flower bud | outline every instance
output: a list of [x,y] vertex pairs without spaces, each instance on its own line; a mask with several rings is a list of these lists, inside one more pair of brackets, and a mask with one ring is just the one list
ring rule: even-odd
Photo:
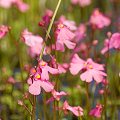
[[24,93],[23,98],[23,99],[28,100],[29,98],[29,94],[28,93]]
[[8,83],[12,84],[16,83],[15,82],[14,78],[10,76],[8,79]]
[[109,38],[110,38],[112,34],[110,33],[112,32],[107,32],[108,39]]
[[94,40],[92,44],[95,45],[97,45],[98,44],[98,40]]
[[20,100],[18,100],[18,105],[19,105],[23,106],[23,102]]

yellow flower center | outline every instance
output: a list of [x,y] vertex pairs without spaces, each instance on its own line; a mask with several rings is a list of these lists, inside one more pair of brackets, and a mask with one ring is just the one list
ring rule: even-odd
[[89,67],[91,70],[93,68],[91,64]]
[[1,31],[3,31],[3,28],[1,28]]
[[99,10],[95,11],[95,15],[99,15],[99,11],[97,11]]
[[45,62],[43,62],[42,65],[43,67],[45,64]]
[[40,77],[40,75],[36,76],[37,79],[41,78]]
[[97,104],[96,107],[97,108],[98,108]]
[[63,28],[63,24],[61,24],[60,27]]
[[37,71],[33,70],[32,72],[35,73]]
[[85,62],[84,64],[86,67],[87,63],[87,62]]
[[53,60],[56,61],[56,59]]
[[28,33],[30,32],[26,32],[26,35],[30,34]]

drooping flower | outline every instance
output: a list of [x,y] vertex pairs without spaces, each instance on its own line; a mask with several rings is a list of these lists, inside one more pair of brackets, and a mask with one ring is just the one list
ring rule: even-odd
[[36,43],[41,43],[42,45],[43,41],[43,38],[37,35],[32,35],[32,33],[27,31],[29,30],[28,29],[24,29],[26,30],[23,30],[21,34],[22,34],[22,40],[25,41],[26,45],[31,46],[29,47],[35,46]]
[[[68,115],[68,111],[66,110],[71,110],[69,111],[73,112],[74,115],[79,116],[83,116],[83,110],[80,106],[74,107],[69,106],[67,99],[63,104],[63,106],[59,108],[60,109],[62,109],[66,115],[67,113]],[[59,109],[57,108],[55,109],[58,110]]]
[[29,92],[34,95],[39,95],[41,91],[41,87],[47,92],[51,92],[53,90],[54,86],[48,81],[44,79],[45,80],[41,79],[41,74],[40,69],[37,69],[34,75],[27,80],[28,84],[30,84],[29,88]]
[[48,63],[42,60],[39,60],[39,68],[40,68],[42,72],[41,73],[41,79],[45,80],[49,80],[49,76],[48,72],[49,72],[54,75],[58,74],[59,72],[59,70],[51,67],[47,65],[49,64]]
[[0,39],[4,37],[7,33],[10,28],[11,30],[11,28],[4,25],[1,25],[0,32]]
[[101,50],[101,54],[103,54],[107,51],[109,50],[107,49],[110,49],[114,47],[116,49],[118,49],[120,46],[120,33],[114,33],[110,39],[109,41],[109,39],[105,39],[104,45],[105,47]]
[[56,43],[56,50],[61,50],[59,51],[64,52],[65,48],[64,49],[64,44],[70,49],[74,49],[76,45],[76,44],[70,41],[71,40],[75,37],[75,34],[70,31],[63,23],[59,23],[58,25],[58,29],[56,31],[57,40]]
[[94,9],[94,10],[92,14],[88,23],[86,24],[94,26],[96,28],[101,29],[105,26],[109,26],[111,22],[111,20],[103,15],[104,14],[100,13],[98,8]]
[[86,29],[85,25],[81,23],[75,32],[75,36],[76,40],[74,41],[78,42],[83,38],[86,31]]
[[77,28],[74,21],[68,20],[67,21],[64,15],[62,15],[59,17],[59,21],[63,23],[65,25],[71,30],[76,30]]
[[90,111],[89,114],[90,115],[92,116],[93,115],[96,117],[101,117],[101,114],[100,114],[104,106],[105,105],[102,105],[98,103],[97,102],[96,108]]
[[71,0],[72,5],[73,4],[77,4],[78,2],[81,7],[87,6],[91,4],[91,0]]
[[46,105],[47,104],[52,101],[54,101],[54,99],[58,101],[60,100],[62,94],[63,95],[69,95],[68,91],[67,93],[66,93],[62,91],[61,92],[57,92],[54,90],[51,91],[52,97],[50,99],[46,101]]
[[80,77],[82,81],[91,82],[93,79],[94,77],[94,80],[98,83],[102,82],[103,78],[103,76],[107,76],[107,74],[101,71],[104,70],[103,65],[101,64],[96,63],[90,58],[87,59],[87,61],[85,61],[80,58],[78,58],[80,57],[76,54],[75,53],[71,61],[69,71],[70,69],[70,73],[74,75],[79,74],[77,73],[83,70],[85,72],[81,74]]

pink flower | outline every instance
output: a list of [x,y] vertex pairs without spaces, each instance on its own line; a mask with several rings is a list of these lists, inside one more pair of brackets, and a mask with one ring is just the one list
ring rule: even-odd
[[77,4],[78,2],[81,7],[87,6],[91,4],[91,0],[71,0],[72,5],[73,4]]
[[74,75],[78,74],[78,72],[80,72],[82,70],[85,72],[81,74],[80,77],[82,81],[91,82],[93,79],[94,77],[94,80],[98,83],[102,82],[103,78],[103,76],[107,76],[108,75],[100,70],[104,70],[103,65],[93,62],[94,61],[90,58],[87,59],[87,61],[85,61],[80,58],[78,58],[80,57],[76,54],[75,53],[71,61],[69,71],[70,69],[70,73]]
[[58,101],[60,100],[62,94],[63,95],[69,95],[68,91],[67,93],[66,93],[62,91],[61,92],[57,92],[54,90],[52,90],[51,93],[52,93],[52,97],[48,100],[46,101],[46,105],[47,104],[52,101],[54,101],[54,99]]
[[75,34],[70,31],[66,26],[61,23],[59,23],[58,26],[58,28],[56,32],[57,34],[56,50],[61,50],[59,51],[64,52],[65,48],[64,49],[64,44],[70,49],[74,49],[76,45],[75,43],[69,41],[75,37]]
[[46,80],[41,79],[41,73],[39,69],[38,69],[32,77],[31,77],[27,80],[28,84],[32,84],[29,86],[29,92],[34,95],[39,95],[41,91],[41,87],[47,92],[51,92],[52,91],[54,87],[51,83]]
[[26,45],[31,46],[29,47],[35,46],[36,43],[43,43],[43,38],[37,35],[32,35],[32,33],[30,31],[29,33],[27,29],[26,29],[24,30],[23,30],[21,34],[22,34],[22,40],[24,40],[26,44]]
[[104,90],[102,88],[100,91],[99,89],[99,94],[103,94],[104,92]]
[[63,23],[65,25],[71,30],[76,30],[77,28],[74,21],[68,20],[67,21],[64,15],[62,15],[59,17],[59,21]]
[[76,40],[74,41],[78,42],[83,38],[86,31],[86,29],[85,25],[81,23],[75,32],[75,36]]
[[[111,38],[109,41],[109,39],[105,39],[104,46],[106,46],[102,49],[101,54],[104,54],[107,50],[108,52],[108,49],[110,49],[114,47],[116,49],[118,49],[120,46],[120,34],[118,33],[114,33]],[[109,44],[109,48],[108,48],[108,44]]]
[[98,8],[94,9],[94,10],[90,18],[90,22],[89,20],[88,25],[90,25],[94,26],[99,29],[101,29],[105,26],[109,26],[111,22],[111,20],[103,15],[104,14],[100,13]]
[[98,103],[97,102],[96,108],[90,111],[89,115],[92,115],[90,116],[94,115],[96,117],[101,117],[101,114],[100,114],[104,106],[105,105],[102,105]]
[[44,62],[46,61],[40,60],[39,61],[39,67],[42,72],[41,73],[41,79],[45,80],[49,80],[49,76],[48,72],[49,72],[54,75],[58,74],[59,72],[59,70],[48,66],[48,63]]
[[10,8],[12,4],[12,0],[0,0],[0,6],[4,8]]
[[4,25],[1,25],[0,32],[0,39],[4,37],[7,33],[10,28],[11,30],[11,28]]
[[[80,113],[80,116],[83,116],[83,110],[80,106],[74,107],[69,106],[67,99],[63,104],[63,106],[59,108],[60,109],[62,109],[66,115],[67,113],[68,115],[68,111],[66,110],[71,110],[69,111],[73,112],[74,115],[79,116]],[[58,110],[59,109],[57,108],[55,109]]]

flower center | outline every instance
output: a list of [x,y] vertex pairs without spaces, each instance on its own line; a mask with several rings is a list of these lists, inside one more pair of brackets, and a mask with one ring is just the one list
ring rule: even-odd
[[36,78],[39,79],[40,77],[40,75],[37,75]]
[[91,64],[89,67],[91,70],[93,68]]
[[98,105],[96,105],[96,108],[98,108]]
[[60,28],[63,28],[63,24],[62,25],[61,23]]
[[37,71],[33,70],[32,72],[35,73]]
[[99,11],[97,11],[99,10],[95,11],[95,15],[99,15]]
[[45,62],[44,63],[43,61],[42,66],[45,66]]
[[88,63],[86,62],[84,63],[85,67]]

